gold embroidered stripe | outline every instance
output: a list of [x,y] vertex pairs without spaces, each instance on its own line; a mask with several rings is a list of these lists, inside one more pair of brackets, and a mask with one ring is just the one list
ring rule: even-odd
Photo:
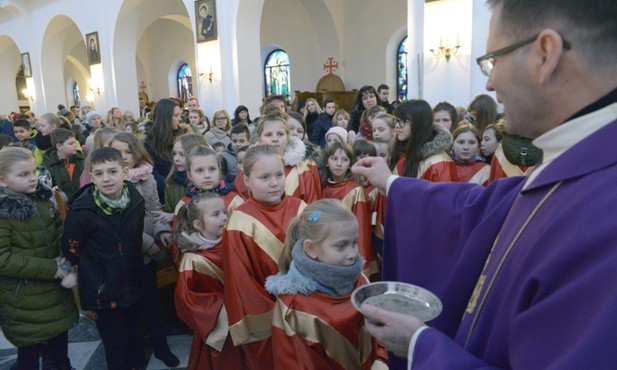
[[489,177],[490,173],[490,166],[485,166],[475,174],[472,177],[468,182],[469,183],[483,184]]
[[179,272],[188,271],[195,271],[202,274],[210,276],[221,282],[224,282],[224,274],[222,269],[212,262],[204,257],[194,253],[185,253],[182,258],[179,268]]
[[220,352],[223,347],[229,332],[228,317],[226,309],[223,304],[219,313],[215,326],[205,339],[206,344]]
[[305,312],[289,309],[282,301],[278,300],[274,308],[272,325],[284,331],[288,337],[296,335],[309,342],[320,343],[329,357],[346,369],[360,369],[370,356],[372,349],[371,337],[366,331],[363,326],[360,331],[360,349],[355,348],[348,339],[327,323],[318,317]]
[[356,202],[367,202],[367,198],[363,188],[359,186],[358,186],[346,195],[342,201],[346,205],[351,209]]
[[296,190],[299,186],[299,175],[300,177],[299,169],[299,165],[293,167],[288,174],[285,179],[285,194],[289,195],[293,195]]
[[232,337],[233,342],[235,346],[265,340],[271,336],[272,310],[258,315],[248,315],[238,322],[231,326],[230,325],[229,331]]
[[228,231],[238,231],[243,233],[252,237],[255,243],[276,263],[278,263],[279,257],[282,252],[284,244],[268,229],[257,219],[241,211],[236,210],[230,219],[227,227]]
[[430,156],[422,161],[420,161],[418,169],[418,179],[432,166],[439,163],[452,162],[452,160],[449,155],[444,152]]

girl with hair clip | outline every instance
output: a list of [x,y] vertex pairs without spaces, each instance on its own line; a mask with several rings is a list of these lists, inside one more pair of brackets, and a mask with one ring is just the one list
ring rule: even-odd
[[46,186],[37,178],[35,162],[32,152],[25,148],[7,147],[0,150],[0,254],[2,258],[0,269],[0,325],[3,334],[17,349],[16,370],[39,369],[42,355],[44,368],[71,369],[68,353],[68,330],[80,321],[70,288],[75,287],[77,279],[74,273],[69,273],[70,265],[61,255],[59,243],[63,230],[63,223],[51,189]]
[[236,209],[230,217],[223,236],[223,259],[225,279],[224,290],[224,298],[229,320],[231,336],[235,346],[241,346],[245,360],[245,368],[271,370],[274,366],[270,340],[272,311],[275,299],[264,289],[265,278],[278,272],[278,261],[282,252],[288,224],[306,205],[302,200],[285,194],[285,173],[284,166],[279,150],[269,145],[259,145],[248,149],[243,164],[244,172],[243,177],[247,188],[250,189],[250,198]]
[[142,236],[142,245],[143,257],[146,274],[144,304],[146,320],[151,333],[152,344],[155,356],[163,361],[167,366],[174,367],[179,364],[179,360],[170,350],[164,331],[163,317],[157,287],[156,261],[165,259],[165,248],[171,243],[171,226],[167,223],[157,222],[152,213],[161,209],[156,188],[156,182],[152,174],[152,164],[147,152],[140,141],[134,135],[127,133],[120,133],[114,136],[109,146],[119,151],[122,155],[124,165],[128,170],[126,179],[132,183],[143,198],[145,202],[144,228]]
[[178,270],[178,278],[175,291],[175,303],[177,314],[189,327],[194,332],[187,368],[192,370],[243,369],[242,350],[233,345],[229,332],[227,313],[223,300],[223,267],[222,234],[228,217],[223,200],[219,195],[210,192],[198,194],[187,204],[182,206],[178,212],[175,242],[182,255]]
[[458,182],[466,182],[486,185],[490,172],[490,167],[479,154],[480,150],[480,133],[473,125],[462,125],[453,130],[453,140],[451,156],[455,163],[457,171]]
[[[186,157],[186,166],[189,183],[184,196],[177,204],[174,211],[176,215],[182,206],[189,203],[192,198],[198,194],[211,192],[222,196],[228,214],[231,214],[236,207],[245,201],[233,190],[233,184],[227,187],[225,183],[221,178],[221,173],[220,162],[215,151],[209,147],[202,145],[198,145],[192,149]],[[176,244],[172,244],[172,253],[175,262],[179,262],[179,251]]]
[[283,158],[285,166],[285,193],[299,198],[307,203],[310,203],[321,198],[322,192],[318,170],[317,166],[314,161],[306,158],[307,149],[305,144],[302,140],[289,136],[289,118],[287,114],[274,113],[261,117],[257,130],[258,144],[267,144],[273,146]]
[[363,315],[353,308],[350,299],[353,289],[367,283],[361,272],[365,261],[358,252],[358,223],[356,218],[342,202],[332,199],[322,199],[310,205],[292,221],[289,227],[282,256],[279,261],[280,273],[267,278],[265,285],[267,291],[277,297],[272,316],[272,343],[274,350],[274,369],[307,369],[387,369],[387,355],[385,349],[365,332]]
[[420,178],[434,182],[457,182],[458,178],[455,164],[447,153],[452,143],[452,137],[446,129],[433,123],[433,114],[430,106],[425,100],[410,100],[403,103],[393,110],[393,114],[396,118],[395,133],[395,143],[390,158],[389,166],[394,174],[407,177]]
[[331,198],[341,200],[352,212],[356,216],[359,227],[358,245],[360,253],[366,261],[363,272],[369,279],[378,279],[379,269],[379,264],[374,254],[371,238],[371,216],[372,212],[370,199],[367,196],[365,188],[357,182],[351,172],[351,167],[355,162],[355,156],[353,150],[350,146],[339,142],[335,142],[324,150],[322,157],[323,168],[320,171],[322,181],[323,193],[323,198]]
[[353,131],[359,134],[360,123],[362,115],[366,109],[376,106],[381,106],[381,101],[374,87],[369,85],[365,85],[359,90],[355,100],[353,106],[349,121],[348,131]]
[[226,110],[218,110],[213,114],[212,119],[213,126],[205,133],[205,137],[209,145],[213,146],[212,145],[218,142],[223,143],[225,147],[229,146],[231,143],[230,131],[231,127],[231,118]]

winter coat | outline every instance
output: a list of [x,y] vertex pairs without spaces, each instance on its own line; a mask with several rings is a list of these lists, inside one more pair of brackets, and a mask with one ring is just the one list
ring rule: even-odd
[[10,342],[17,347],[24,347],[44,342],[68,330],[78,322],[78,312],[74,302],[72,291],[60,286],[60,280],[54,279],[57,269],[56,257],[60,256],[59,242],[63,227],[58,211],[53,202],[51,190],[40,185],[33,197],[22,195],[0,188],[0,324],[3,333]]
[[78,151],[76,154],[69,157],[69,162],[75,165],[74,171],[71,179],[69,178],[69,174],[63,160],[59,158],[55,149],[49,150],[44,153],[42,165],[46,167],[51,174],[54,186],[58,186],[68,197],[72,196],[80,187],[80,177],[84,169],[84,162],[85,162],[83,153]]
[[119,214],[105,215],[94,201],[93,192],[95,187],[92,183],[80,189],[69,202],[69,212],[65,221],[65,227],[61,242],[61,249],[68,260],[73,264],[78,265],[78,283],[82,309],[90,311],[130,307],[143,297],[145,273],[142,248],[142,235],[144,227],[145,201],[131,182],[124,182],[128,184],[130,201],[126,210]]
[[229,131],[224,131],[214,125],[210,130],[205,133],[205,137],[209,145],[212,146],[216,143],[219,142],[223,143],[226,147],[231,144],[231,139]]
[[313,123],[313,127],[309,139],[313,144],[317,145],[322,148],[325,148],[326,144],[326,140],[325,136],[327,132],[332,126],[332,120],[333,116],[328,114],[324,112],[320,114],[317,120]]

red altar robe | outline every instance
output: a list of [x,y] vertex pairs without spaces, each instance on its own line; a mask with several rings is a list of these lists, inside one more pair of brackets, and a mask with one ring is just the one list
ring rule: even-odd
[[[313,202],[322,198],[321,182],[317,165],[312,161],[304,160],[294,166],[284,165],[285,179],[285,192],[287,195],[294,196],[302,200],[308,204]],[[235,189],[244,199],[248,199],[249,195],[249,189],[245,186],[243,177],[244,175],[242,171],[239,171],[234,181]]]
[[278,273],[278,260],[282,252],[288,225],[292,219],[305,208],[306,204],[296,197],[284,196],[282,202],[274,206],[265,205],[251,198],[237,208],[231,216],[223,236],[223,256],[225,276],[224,299],[228,314],[231,336],[234,344],[242,346],[247,367],[251,369],[273,369],[271,340],[270,342],[272,311],[275,299],[265,290],[264,284],[267,277]]
[[517,176],[527,176],[534,168],[534,166],[520,166],[513,164],[506,158],[502,148],[501,143],[497,148],[493,156],[491,163],[491,168],[487,182],[487,184],[497,179],[502,178]]
[[189,251],[184,253],[178,268],[179,272],[175,293],[175,303],[178,316],[190,327],[194,334],[188,364],[188,369],[210,370],[219,369],[243,369],[242,352],[239,347],[234,347],[230,336],[226,310],[223,304],[223,278],[222,245],[220,244],[207,250]]
[[[350,299],[351,293],[344,296],[333,296],[321,293],[314,293],[309,296],[300,294],[279,296],[274,307],[272,325],[272,343],[274,350],[274,369],[288,370],[297,368],[314,370],[337,369],[343,370],[356,369],[368,370],[377,361],[382,362],[376,368],[387,369],[387,352],[364,330],[364,318],[352,305]],[[364,285],[366,281],[361,277],[356,286]]]
[[465,163],[455,162],[456,168],[457,170],[458,182],[462,182],[475,183],[483,185],[487,185],[489,176],[491,169],[490,165],[482,161],[475,161],[471,163]]
[[367,278],[379,273],[380,267],[373,250],[371,230],[372,232],[371,217],[372,212],[370,199],[368,198],[364,188],[353,179],[349,179],[338,183],[328,183],[323,190],[323,198],[332,198],[340,200],[348,206],[357,218],[359,226],[359,237],[358,242],[359,252],[366,261],[363,272]]

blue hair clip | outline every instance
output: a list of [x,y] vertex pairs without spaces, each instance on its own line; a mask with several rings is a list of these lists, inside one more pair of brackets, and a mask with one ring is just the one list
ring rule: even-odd
[[318,221],[319,217],[321,213],[321,211],[320,209],[316,209],[316,210],[312,212],[308,219],[309,222],[314,222]]

